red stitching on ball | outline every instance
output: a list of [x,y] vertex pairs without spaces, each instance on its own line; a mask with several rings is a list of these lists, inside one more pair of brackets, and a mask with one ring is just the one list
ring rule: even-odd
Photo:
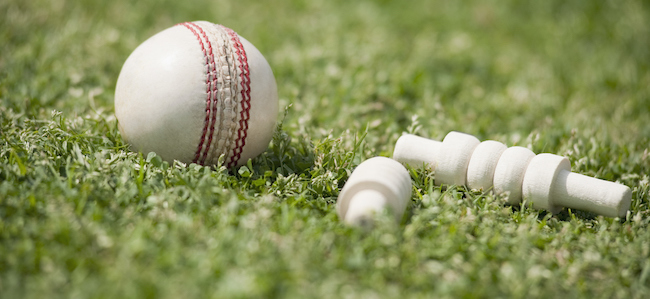
[[[205,40],[208,46],[210,62],[208,66],[207,78],[206,80],[208,87],[208,96],[212,105],[216,106],[218,99],[215,98],[213,102],[212,99],[214,95],[217,88],[217,79],[216,62],[214,56],[212,45],[205,32],[198,24],[192,23],[188,23],[194,26],[201,34]],[[208,141],[204,152],[200,162],[201,165],[205,165],[205,161],[208,157],[210,148],[212,144],[216,120],[216,107],[215,109],[211,109],[212,113],[212,117],[210,121],[210,131],[208,135]]]
[[[213,91],[217,86],[210,81],[215,76],[211,74],[215,66],[212,45],[202,28],[195,24],[190,22],[186,22],[180,24],[192,32],[197,39],[200,45],[206,61],[206,103],[204,125],[199,144],[197,147],[193,161],[193,163],[204,164],[212,142],[212,137],[214,130],[215,115],[212,111],[211,107],[213,102],[212,99]],[[208,128],[210,128],[210,132],[208,136],[207,144],[205,144],[205,152],[203,149],[205,141],[206,133],[208,133]],[[207,51],[203,41],[201,38],[202,34],[208,47]],[[194,28],[198,29],[201,35],[197,32]],[[202,159],[201,156],[202,152],[204,153]]]
[[250,117],[250,110],[251,106],[250,101],[250,74],[249,67],[245,50],[237,34],[232,29],[222,26],[223,29],[227,32],[230,37],[236,52],[239,65],[241,84],[242,89],[241,92],[242,98],[241,105],[242,109],[240,113],[239,128],[237,134],[237,138],[231,159],[227,167],[234,167],[240,158],[246,143],[248,124]]
[[[205,140],[205,136],[207,132],[210,121],[210,116],[211,112],[210,108],[212,100],[211,98],[209,76],[207,76],[206,81],[207,90],[206,91],[207,94],[205,111],[206,113],[204,121],[204,126],[199,144],[195,153],[195,156],[192,163],[197,163],[199,159]],[[192,32],[199,42],[200,46],[205,58],[207,68],[206,72],[209,73],[210,67],[209,58],[203,42],[200,36],[192,27],[193,24],[189,22],[185,22],[177,25],[182,25]]]

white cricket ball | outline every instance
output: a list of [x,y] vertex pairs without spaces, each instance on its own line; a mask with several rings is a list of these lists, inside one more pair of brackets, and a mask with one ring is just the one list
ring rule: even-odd
[[277,87],[271,68],[261,53],[249,42],[227,27],[203,21],[182,23],[158,33],[137,47],[124,64],[117,81],[115,97],[115,112],[122,137],[136,150],[144,153],[155,152],[165,160],[206,165],[215,165],[221,155],[225,155],[224,165],[230,167],[242,165],[266,150],[271,139],[277,118],[278,104]]

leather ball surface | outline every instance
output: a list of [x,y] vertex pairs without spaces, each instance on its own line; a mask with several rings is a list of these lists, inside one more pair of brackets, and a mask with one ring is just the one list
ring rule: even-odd
[[124,64],[117,81],[115,97],[115,112],[122,137],[136,150],[144,153],[155,152],[165,160],[206,165],[215,165],[221,155],[225,156],[224,165],[231,167],[244,164],[267,149],[275,126],[278,109],[277,87],[271,68],[260,52],[249,42],[227,27],[203,21],[182,23],[156,34],[137,47]]

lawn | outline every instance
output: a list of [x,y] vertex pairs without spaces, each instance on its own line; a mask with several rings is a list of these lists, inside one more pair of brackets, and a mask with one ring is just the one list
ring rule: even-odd
[[[309,298],[556,297],[646,298],[650,296],[650,10],[649,1],[369,1],[180,1],[2,0],[0,8],[0,298],[205,298],[270,297]],[[236,169],[164,162],[156,154],[132,152],[118,132],[113,103],[117,78],[127,56],[148,37],[176,23],[201,19],[228,26],[250,41],[265,55],[275,74],[280,100],[278,125],[268,151]],[[451,130],[569,158],[574,172],[625,184],[633,190],[631,209],[625,218],[613,218],[567,209],[556,215],[525,206],[507,206],[500,197],[459,186],[434,186],[435,172],[412,169],[413,197],[400,224],[380,216],[374,230],[367,231],[343,225],[335,212],[336,197],[356,165],[373,156],[391,156],[396,140],[405,132],[440,140]]]

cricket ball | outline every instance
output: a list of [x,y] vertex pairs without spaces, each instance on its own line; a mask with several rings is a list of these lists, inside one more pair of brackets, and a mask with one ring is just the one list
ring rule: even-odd
[[277,87],[271,68],[261,53],[249,42],[227,27],[204,21],[198,21],[178,24],[153,36],[137,47],[124,64],[116,84],[115,101],[115,112],[122,137],[135,150],[145,153],[154,152],[167,161],[177,160],[186,163],[217,165],[220,156],[224,155],[223,165],[230,167],[242,165],[266,150],[272,137],[278,110]]

